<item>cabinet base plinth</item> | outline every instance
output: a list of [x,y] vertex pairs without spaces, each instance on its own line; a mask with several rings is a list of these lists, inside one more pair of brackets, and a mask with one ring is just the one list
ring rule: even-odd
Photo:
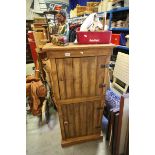
[[103,140],[103,136],[98,134],[96,135],[92,135],[80,137],[72,138],[66,140],[62,140],[61,145],[63,147],[69,146],[72,145],[81,143],[94,140]]

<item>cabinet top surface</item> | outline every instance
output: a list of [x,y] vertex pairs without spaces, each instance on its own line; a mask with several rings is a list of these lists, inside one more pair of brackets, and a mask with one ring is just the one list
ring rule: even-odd
[[52,43],[48,43],[44,45],[42,49],[42,52],[51,51],[55,51],[66,50],[70,50],[74,49],[72,50],[81,49],[92,49],[96,48],[94,49],[101,48],[109,48],[111,49],[117,46],[113,44],[85,44],[81,45],[77,44],[69,43],[69,45],[65,46],[58,46],[52,44]]

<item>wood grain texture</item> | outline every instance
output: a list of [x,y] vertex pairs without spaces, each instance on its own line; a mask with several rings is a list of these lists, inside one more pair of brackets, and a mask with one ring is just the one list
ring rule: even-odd
[[87,121],[86,123],[87,120],[86,115],[87,117],[86,111],[87,111],[86,107],[87,109],[86,104],[87,103],[80,103],[80,121],[81,119],[80,129],[81,133],[80,134],[81,136],[85,136],[87,131],[86,130],[86,125]]
[[81,124],[80,115],[80,104],[79,103],[75,103],[74,106],[74,110],[75,114],[74,112],[75,120],[75,133],[76,137],[80,136],[80,122]]
[[100,116],[101,118],[100,111],[98,108],[100,108],[100,101],[95,101],[94,104],[94,133],[100,133],[101,131],[101,125],[100,118],[101,120]]
[[[45,61],[41,61],[44,62],[42,63],[46,65],[43,67],[43,68],[46,74],[46,79],[48,83],[48,84],[51,88],[52,84],[51,83],[51,79],[50,75],[51,77],[50,70],[51,72],[51,67],[50,60],[49,59]],[[39,72],[38,73],[39,75]],[[38,75],[38,77],[39,77],[39,76]]]
[[52,81],[53,85],[53,92],[56,100],[60,99],[59,90],[58,80],[57,75],[57,70],[56,66],[55,59],[52,59],[50,60],[51,64],[51,73],[52,79],[53,83]]
[[82,83],[81,78],[81,62],[80,58],[73,58],[73,75],[74,83],[75,97],[81,97],[81,93],[82,91],[81,88],[82,90],[81,85],[81,81]]
[[58,111],[60,119],[60,123],[62,135],[62,146],[65,146],[78,143],[85,141],[101,138],[101,122],[105,97],[105,92],[103,88],[99,88],[99,84],[104,84],[107,80],[107,70],[105,73],[105,68],[101,68],[100,65],[108,63],[108,57],[112,52],[113,45],[71,45],[62,47],[54,46],[50,44],[46,44],[43,48],[42,52],[47,54],[47,59],[49,59],[51,67],[50,71],[50,75],[52,87],[58,108]]
[[[105,94],[107,89],[110,88],[110,79],[109,72],[109,68],[105,68],[104,81],[104,82],[106,85],[105,89],[104,87],[103,90],[103,94]],[[110,60],[110,56],[107,56],[106,59],[105,64],[109,64]]]
[[89,59],[84,57],[85,58],[81,58],[82,70],[82,96],[84,97],[89,96],[89,65],[88,67],[89,63]]
[[35,43],[37,48],[40,48],[40,45],[42,48],[44,44],[43,40],[47,39],[46,38],[45,34],[44,36],[44,31],[42,28],[42,32],[33,32]]
[[98,126],[100,126],[100,129],[98,130],[101,130],[102,121],[103,111],[104,110],[103,101],[101,99],[99,102],[99,107],[98,111],[99,115],[98,124],[99,122]]
[[66,95],[67,99],[72,98],[74,98],[74,92],[73,77],[73,71],[72,62],[72,58],[68,58],[64,59],[65,68],[65,72],[66,86]]
[[118,123],[119,113],[116,113],[114,116],[114,123],[113,132],[114,130],[113,138],[112,151],[113,155],[115,155],[116,151],[116,146],[117,148],[116,144],[117,140],[118,126]]
[[65,77],[64,64],[64,60],[62,59],[56,59],[57,70],[58,74],[58,79],[60,94],[60,98],[62,99],[66,99],[66,91],[65,88],[66,90],[65,81]]
[[72,104],[68,105],[66,105],[67,109],[68,124],[69,128],[69,137],[75,137],[75,124],[74,117],[75,119],[74,112],[74,105]]
[[[78,58],[87,57],[93,57],[94,55],[97,56],[103,56],[101,55],[108,56],[109,54],[109,50],[105,50],[103,51],[102,49],[98,49],[98,51],[90,49],[89,50],[85,49],[84,50],[80,50],[79,52],[79,50],[75,50],[61,51],[57,51],[57,54],[55,51],[51,51],[47,52],[47,57],[51,59],[52,58],[65,58],[63,57],[68,58],[75,58],[80,57]],[[66,54],[68,55],[69,53],[69,56],[66,56]],[[44,52],[39,52],[42,53]]]
[[89,85],[89,95],[91,96],[95,96],[96,84],[96,75],[97,61],[97,57],[89,57],[89,80],[90,78]]
[[94,96],[92,97],[84,97],[69,99],[61,100],[57,100],[57,103],[60,104],[65,104],[78,103],[83,103],[83,102],[87,103],[87,101],[94,101],[99,100],[103,100],[103,96]]
[[[44,44],[43,51],[56,51],[54,52],[61,51],[72,50],[76,50],[91,49],[95,50],[98,49],[110,49],[112,50],[115,46],[116,48],[116,45],[112,44],[87,44],[79,45],[71,43],[67,46],[58,46],[54,45],[51,43],[47,43],[45,46]],[[96,50],[95,52],[97,53]],[[111,52],[113,51],[109,51]]]
[[60,124],[62,126],[60,127],[64,129],[65,139],[70,137],[69,128],[69,124],[66,123],[69,123],[68,116],[68,112],[67,114],[68,110],[67,112],[67,106],[66,105],[62,105],[61,107],[62,115],[59,115],[61,122],[62,122],[64,123]]
[[106,56],[100,56],[98,57],[97,58],[97,69],[96,78],[97,76],[96,85],[96,95],[100,95],[99,96],[103,94],[103,88],[99,88],[99,85],[104,83],[105,69],[100,67],[102,65],[100,64],[105,64],[106,60]]
[[122,120],[123,115],[124,101],[125,100],[123,96],[121,96],[120,103],[120,108],[118,122],[118,127],[117,136],[116,149],[116,153],[114,154],[119,155],[120,143],[121,134]]
[[62,113],[62,109],[59,105],[59,107],[56,108],[58,108],[59,118],[59,119],[61,130],[62,139],[65,140],[68,135],[68,131],[65,127],[64,124],[64,120],[61,118],[65,118],[63,112]]
[[84,142],[86,142],[94,140],[103,140],[103,136],[99,135],[101,134],[97,134],[95,135],[81,136],[82,137],[71,138],[66,140],[62,140],[61,144],[62,146],[63,147],[64,147],[76,144]]
[[88,102],[90,103],[87,103],[86,107],[87,105],[87,117],[86,115],[87,119],[87,124],[86,122],[87,126],[87,135],[93,134],[93,125],[94,121],[93,123],[94,119],[93,116],[94,118],[93,113],[93,102]]

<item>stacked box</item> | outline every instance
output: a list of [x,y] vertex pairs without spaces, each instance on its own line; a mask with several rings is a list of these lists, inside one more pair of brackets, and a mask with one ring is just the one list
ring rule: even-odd
[[79,5],[75,8],[77,8],[77,16],[81,16],[85,14],[86,8],[86,6],[79,6]]

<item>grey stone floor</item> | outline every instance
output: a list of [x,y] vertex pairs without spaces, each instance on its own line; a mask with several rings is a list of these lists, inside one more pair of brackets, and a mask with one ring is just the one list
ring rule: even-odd
[[26,126],[27,134],[26,136],[27,140],[26,145],[27,149],[27,155],[110,155],[106,142],[104,137],[103,140],[87,142],[70,146],[68,147],[62,148],[61,145],[61,134],[60,129],[58,116],[57,112],[53,112],[50,118],[50,120],[49,124],[45,124],[41,126],[38,125],[39,119],[39,118],[30,114],[27,114]]

